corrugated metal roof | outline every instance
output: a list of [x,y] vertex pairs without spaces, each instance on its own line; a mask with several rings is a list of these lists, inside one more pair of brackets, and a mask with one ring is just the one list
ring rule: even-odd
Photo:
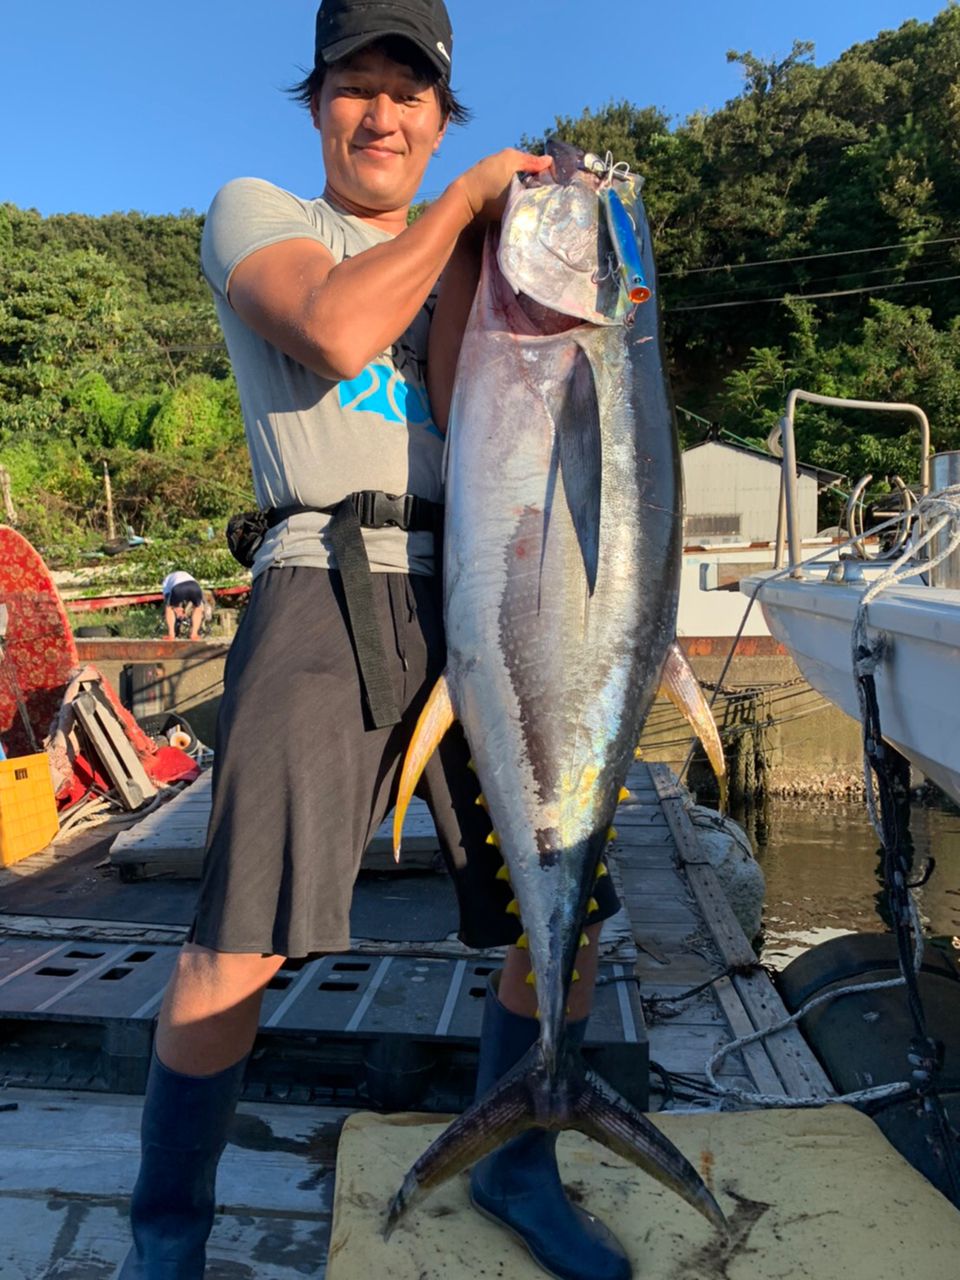
[[[683,450],[684,454],[690,453],[708,444],[771,463],[779,469],[781,465],[781,459],[763,450],[727,441],[708,438]],[[801,474],[815,477],[820,486],[829,487],[846,479],[842,473],[838,473],[798,461],[797,468]]]

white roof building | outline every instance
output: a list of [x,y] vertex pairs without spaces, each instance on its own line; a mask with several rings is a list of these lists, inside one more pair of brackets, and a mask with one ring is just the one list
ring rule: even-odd
[[[710,438],[683,451],[682,460],[684,491],[684,545],[715,541],[768,542],[776,538],[781,472],[781,459],[748,446]],[[798,511],[800,535],[804,538],[815,537],[818,531],[818,495],[843,479],[840,474],[798,463]]]

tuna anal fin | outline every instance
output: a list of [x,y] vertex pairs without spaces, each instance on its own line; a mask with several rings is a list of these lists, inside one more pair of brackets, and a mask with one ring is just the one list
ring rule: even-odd
[[404,1214],[430,1191],[534,1124],[528,1067],[539,1055],[539,1047],[535,1047],[480,1100],[471,1106],[449,1125],[409,1170],[390,1207],[383,1234],[386,1239]]
[[717,1202],[693,1167],[676,1147],[643,1115],[622,1098],[596,1074],[588,1070],[573,1108],[571,1125],[638,1166],[662,1184],[679,1195],[721,1231],[726,1231],[726,1220]]
[[599,404],[592,366],[585,352],[577,345],[570,374],[563,385],[562,398],[555,414],[561,481],[582,556],[589,593],[593,595],[597,577],[599,553],[602,448]]
[[724,754],[717,726],[700,684],[678,644],[674,642],[668,650],[661,675],[660,692],[668,696],[700,739],[716,776],[720,792],[720,810],[724,813],[727,802],[727,779]]
[[427,762],[454,721],[455,717],[446,677],[442,675],[433,689],[419,717],[405,757],[398,788],[393,827],[394,857],[399,862],[402,830],[405,814]]

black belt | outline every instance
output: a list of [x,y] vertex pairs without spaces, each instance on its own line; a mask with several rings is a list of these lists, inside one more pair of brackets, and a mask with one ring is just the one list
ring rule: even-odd
[[410,532],[442,532],[444,506],[412,494],[393,495],[380,491],[360,491],[347,495],[342,502],[323,507],[317,507],[296,504],[268,510],[266,514],[266,526],[271,529],[295,515],[310,512],[334,515],[344,503],[348,503],[357,516],[361,527],[373,529],[391,526]]
[[294,505],[272,509],[265,513],[267,528],[272,528],[295,515],[310,512],[328,514],[332,517],[326,529],[341,577],[367,711],[374,727],[386,727],[399,723],[401,716],[394,694],[375,610],[370,568],[361,530],[367,528],[396,527],[407,532],[432,532],[435,536],[436,558],[439,563],[439,541],[443,525],[443,506],[411,494],[392,495],[379,491],[359,491],[346,496],[339,503],[324,507]]

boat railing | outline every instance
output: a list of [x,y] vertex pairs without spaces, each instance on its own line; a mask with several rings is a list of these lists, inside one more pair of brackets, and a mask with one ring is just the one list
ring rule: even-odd
[[801,400],[826,407],[909,414],[918,421],[920,429],[920,495],[925,496],[929,492],[930,476],[930,427],[925,413],[918,406],[907,403],[877,402],[822,395],[796,388],[789,392],[780,426],[783,456],[782,461],[779,509],[774,567],[779,570],[783,565],[785,532],[791,577],[801,577],[801,540],[799,528],[798,478],[794,422],[797,402]]

